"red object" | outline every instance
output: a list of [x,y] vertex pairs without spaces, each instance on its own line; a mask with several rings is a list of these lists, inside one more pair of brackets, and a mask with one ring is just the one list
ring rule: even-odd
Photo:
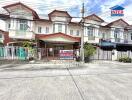
[[79,37],[73,37],[69,35],[59,32],[60,33],[47,34],[36,34],[36,38],[39,39],[44,39],[58,37],[62,37],[67,38],[74,41],[79,42],[80,42],[81,38]]
[[112,14],[123,14],[124,13],[123,10],[112,10]]

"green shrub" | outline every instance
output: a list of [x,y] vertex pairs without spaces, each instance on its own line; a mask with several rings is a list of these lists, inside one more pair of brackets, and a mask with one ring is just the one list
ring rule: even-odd
[[130,63],[132,62],[132,59],[128,57],[122,57],[118,59],[119,62]]
[[90,56],[93,56],[95,54],[96,50],[96,49],[93,45],[86,42],[84,45],[84,55],[85,59],[84,57],[85,63],[87,62],[90,62]]

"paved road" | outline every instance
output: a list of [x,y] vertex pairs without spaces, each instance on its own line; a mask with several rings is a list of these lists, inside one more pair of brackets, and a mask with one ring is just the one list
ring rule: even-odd
[[0,68],[0,100],[132,100],[132,64],[125,64],[109,62],[97,62],[99,63],[79,65],[80,64],[71,64],[73,65],[67,64],[61,65],[35,64],[13,64],[1,65]]

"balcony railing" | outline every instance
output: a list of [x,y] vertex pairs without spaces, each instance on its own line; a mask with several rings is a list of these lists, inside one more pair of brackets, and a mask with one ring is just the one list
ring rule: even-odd
[[18,30],[14,30],[10,29],[9,32],[9,37],[12,38],[25,39],[34,39],[35,37],[35,36],[34,32],[30,31],[26,31]]

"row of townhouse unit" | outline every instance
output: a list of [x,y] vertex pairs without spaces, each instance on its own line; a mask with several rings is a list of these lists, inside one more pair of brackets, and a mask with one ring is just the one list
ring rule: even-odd
[[84,27],[84,33],[82,33],[82,29],[81,22],[73,22],[72,20],[72,16],[66,11],[55,10],[48,14],[48,19],[44,19],[40,18],[38,14],[34,10],[27,6],[22,3],[18,2],[13,4],[7,5],[3,7],[8,14],[0,14],[0,23],[1,21],[0,29],[1,27],[0,34],[0,40],[4,45],[19,46],[21,45],[23,41],[26,41],[37,40],[36,43],[37,47],[48,49],[49,50],[45,52],[48,52],[53,51],[55,57],[59,54],[59,50],[63,49],[66,50],[76,50],[80,48],[81,33],[82,34],[84,35],[84,42],[92,43],[92,44],[97,46],[103,49],[107,49],[128,50],[132,50],[132,26],[130,25],[122,19],[119,19],[105,25],[102,24],[106,22],[95,14],[93,14],[85,17],[84,20],[85,20]]

